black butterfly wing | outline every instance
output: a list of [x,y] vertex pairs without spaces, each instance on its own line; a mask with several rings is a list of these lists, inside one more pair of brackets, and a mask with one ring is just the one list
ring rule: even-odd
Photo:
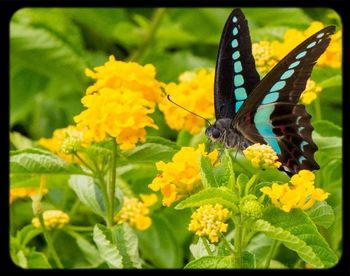
[[311,36],[294,49],[271,70],[252,92],[233,121],[233,127],[237,129],[246,139],[253,143],[263,143],[271,145],[278,155],[282,164],[281,169],[291,175],[296,173],[302,169],[314,170],[320,168],[314,159],[314,153],[318,149],[312,139],[312,132],[313,128],[310,123],[311,116],[307,113],[304,106],[298,103],[301,93],[305,90],[306,83],[311,74],[313,67],[322,53],[326,50],[330,42],[330,37],[335,31],[335,26],[329,26]]
[[255,63],[252,53],[252,48],[247,21],[240,9],[234,9],[228,18],[224,27],[219,46],[216,66],[214,92],[215,106],[215,111],[216,119],[227,118],[234,118],[234,117],[260,79],[259,75],[256,70]]

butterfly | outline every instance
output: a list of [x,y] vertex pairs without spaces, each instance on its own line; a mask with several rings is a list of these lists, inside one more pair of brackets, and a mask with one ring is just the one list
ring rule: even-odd
[[257,143],[270,145],[277,154],[282,165],[279,169],[290,175],[295,174],[301,169],[316,170],[320,168],[314,158],[314,154],[318,149],[312,138],[313,127],[310,122],[311,116],[305,109],[304,105],[298,103],[301,94],[305,89],[306,83],[317,60],[330,44],[330,37],[335,31],[335,26],[328,26],[311,36],[301,43],[286,56],[261,80],[255,66],[255,62],[252,52],[252,47],[247,20],[240,9],[234,9],[228,18],[224,27],[219,46],[216,65],[214,89],[215,123],[206,129],[206,134],[213,142],[220,142],[229,148],[235,147],[241,151],[250,145]]

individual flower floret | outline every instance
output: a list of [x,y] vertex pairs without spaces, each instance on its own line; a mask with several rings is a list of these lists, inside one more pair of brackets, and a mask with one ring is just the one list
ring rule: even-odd
[[[43,212],[43,218],[45,227],[50,230],[56,228],[62,228],[67,224],[68,224],[70,220],[69,215],[60,210],[49,210]],[[36,217],[32,219],[32,223],[36,228],[40,228],[41,226],[39,219]]]
[[140,195],[142,201],[136,198],[132,198],[124,197],[124,201],[123,206],[119,212],[115,215],[114,220],[118,223],[122,223],[127,222],[130,226],[142,231],[148,229],[151,225],[152,221],[149,215],[149,207],[157,201],[157,197],[154,193],[150,195]]
[[293,208],[307,209],[313,206],[316,200],[319,201],[324,201],[330,194],[326,192],[319,188],[315,188],[314,183],[315,178],[314,174],[310,171],[306,170],[302,170],[297,174],[292,176],[289,185],[288,183],[280,185],[274,182],[271,187],[264,187],[260,189],[261,192],[268,195],[274,205],[279,208],[286,212],[288,212]]
[[200,167],[199,160],[200,156],[208,156],[213,164],[217,159],[219,153],[215,150],[210,153],[205,152],[205,148],[204,144],[200,144],[197,149],[190,147],[182,147],[181,150],[174,155],[171,162],[166,163],[162,161],[156,163],[157,170],[161,172],[152,182],[148,187],[154,191],[158,191],[160,190],[163,196],[163,205],[169,206],[174,202],[184,197],[189,195],[193,192],[199,190],[202,186],[200,179]]
[[191,221],[188,228],[190,232],[195,232],[196,235],[201,236],[207,236],[212,243],[218,242],[219,238],[219,233],[225,233],[227,230],[228,224],[224,222],[229,218],[230,214],[229,210],[225,208],[220,204],[211,205],[213,204],[207,204],[200,207],[193,213],[191,217]]
[[254,167],[259,168],[267,169],[270,168],[278,168],[282,165],[281,164],[278,160],[278,156],[277,155],[270,145],[260,144],[261,143],[256,143],[246,148],[246,149],[242,151],[245,156],[251,163]]
[[[214,117],[214,111],[213,107],[214,103],[213,93],[214,79],[214,72],[209,70],[201,69],[195,72],[185,72],[179,76],[180,84],[170,83],[164,86],[166,93],[170,95],[173,101],[197,114],[209,119]],[[159,104],[160,110],[164,113],[165,119],[170,128],[177,130],[186,130],[193,134],[199,133],[205,124],[204,120],[180,108],[172,103],[164,96]]]

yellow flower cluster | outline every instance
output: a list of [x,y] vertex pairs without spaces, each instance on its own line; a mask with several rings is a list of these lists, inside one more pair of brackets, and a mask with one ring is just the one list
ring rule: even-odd
[[[263,76],[267,73],[283,58],[293,49],[299,44],[318,31],[325,27],[321,22],[316,21],[311,23],[310,27],[303,32],[295,29],[290,29],[286,31],[282,42],[276,40],[274,41],[261,41],[252,45],[252,51],[255,59],[256,67]],[[325,51],[317,61],[317,66],[327,66],[340,69],[342,56],[342,34],[340,30],[332,36],[330,44]],[[309,104],[316,99],[317,95],[321,92],[322,88],[316,85],[314,81],[308,79],[305,91],[302,93],[300,101],[304,104]]]
[[267,169],[270,168],[279,168],[282,164],[278,161],[278,157],[270,145],[260,144],[259,142],[248,147],[244,150],[243,151],[244,156],[245,154],[246,159],[248,159],[254,167],[259,168]]
[[[62,228],[67,224],[68,224],[70,220],[69,215],[60,210],[48,210],[43,213],[43,217],[44,223],[46,228],[50,230],[56,228]],[[32,219],[32,223],[36,228],[40,228],[41,226],[39,219],[36,217]]]
[[72,141],[74,140],[76,145],[80,144],[81,145],[87,145],[92,141],[84,137],[83,131],[77,129],[77,127],[72,125],[67,126],[69,127],[57,129],[53,132],[52,138],[43,138],[39,139],[38,143],[49,150],[68,162],[72,162],[74,157],[66,151],[62,151],[67,143],[68,140]]
[[253,43],[252,48],[252,52],[255,59],[256,68],[259,70],[260,74],[264,75],[268,73],[278,62],[279,60],[275,53],[271,43],[270,41],[263,40],[258,43]]
[[155,79],[155,70],[154,66],[150,64],[143,66],[133,62],[128,62],[116,61],[112,55],[108,61],[102,66],[94,68],[96,72],[87,69],[86,74],[98,81],[87,89],[86,94],[82,99],[82,103],[87,109],[74,118],[79,129],[87,129],[83,134],[89,139],[96,141],[101,141],[109,136],[114,137],[122,150],[128,150],[133,148],[138,141],[144,142],[146,134],[145,127],[150,127],[157,128],[149,114],[154,112],[155,104],[160,100],[161,90],[161,83]]
[[120,224],[125,222],[141,231],[148,229],[151,225],[152,221],[149,215],[149,207],[153,205],[157,200],[157,196],[154,194],[148,195],[144,195],[140,195],[142,201],[136,198],[132,198],[124,197],[124,201],[123,206],[120,211],[116,214],[114,218],[115,222]]
[[[272,43],[273,50],[279,61],[286,55],[295,47],[309,37],[326,26],[322,23],[315,20],[304,32],[294,29],[290,29],[285,32],[283,42],[273,41]],[[335,68],[340,68],[341,64],[342,54],[342,41],[341,43],[342,35],[340,30],[332,36],[330,44],[324,54],[322,54],[317,63],[318,66],[329,66]]]
[[162,161],[156,163],[157,170],[161,172],[152,182],[148,187],[154,191],[158,191],[160,190],[163,196],[163,203],[165,206],[169,206],[174,202],[184,197],[201,188],[202,186],[200,179],[200,171],[199,156],[208,156],[213,164],[217,159],[219,153],[215,150],[208,154],[205,150],[204,144],[200,144],[197,149],[190,147],[182,147],[181,150],[174,155],[171,162],[166,163]]
[[[214,72],[210,70],[201,69],[196,72],[185,72],[179,76],[180,84],[170,83],[165,86],[166,93],[170,95],[172,100],[195,113],[207,118],[213,118],[214,114],[214,108],[213,110],[214,102],[213,92],[214,82]],[[206,121],[182,109],[172,103],[164,96],[159,105],[160,110],[164,113],[166,122],[171,129],[180,130],[184,129],[188,131],[192,134],[196,134],[200,132]]]
[[46,194],[48,191],[48,189],[47,188],[39,189],[41,188],[29,187],[22,187],[18,188],[11,188],[10,191],[10,204],[12,204],[15,200],[32,196],[40,193],[42,195]]
[[310,104],[312,102],[316,99],[318,94],[322,91],[322,87],[318,86],[315,81],[309,79],[306,84],[306,87],[304,91],[302,92],[300,100],[304,105]]
[[261,192],[269,196],[273,204],[284,211],[289,212],[293,208],[307,209],[313,206],[316,200],[320,201],[324,201],[330,194],[326,192],[319,188],[315,188],[314,185],[315,175],[310,171],[306,170],[302,170],[297,174],[292,176],[290,182],[290,186],[288,183],[280,185],[274,182],[271,187],[264,187],[260,189]]
[[209,240],[213,243],[218,242],[219,238],[219,233],[223,233],[227,231],[228,224],[224,222],[228,219],[230,214],[229,210],[225,208],[220,204],[211,205],[213,204],[207,204],[200,207],[193,213],[191,217],[191,221],[188,228],[190,232],[195,232],[196,235],[201,236],[208,236]]
[[96,93],[105,88],[116,89],[123,88],[140,93],[141,97],[153,104],[159,101],[161,94],[161,83],[155,79],[156,73],[155,67],[150,64],[143,66],[135,62],[125,62],[116,60],[113,54],[103,66],[95,67],[93,71],[89,69],[85,70],[86,75],[97,81],[94,84],[87,88],[86,94],[88,95]]

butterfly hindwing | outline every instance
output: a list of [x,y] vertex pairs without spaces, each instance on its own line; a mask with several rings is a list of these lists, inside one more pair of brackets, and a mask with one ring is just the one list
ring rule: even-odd
[[281,169],[285,171],[289,174],[297,173],[300,169],[309,169],[309,170],[320,169],[314,158],[314,152],[318,149],[313,141],[311,136],[313,128],[310,123],[311,116],[307,113],[304,106],[298,104],[301,93],[305,90],[306,83],[317,60],[327,47],[330,41],[330,35],[334,34],[335,27],[329,26],[318,32],[303,42],[292,51],[273,68],[253,90],[233,121],[233,127],[237,129],[246,139],[253,143],[268,143],[277,153],[282,163]]
[[215,111],[216,119],[225,118],[234,118],[234,117],[260,79],[255,67],[255,62],[252,53],[252,49],[247,21],[240,9],[235,9],[228,18],[224,28],[219,46],[216,68],[214,89],[215,103]]

